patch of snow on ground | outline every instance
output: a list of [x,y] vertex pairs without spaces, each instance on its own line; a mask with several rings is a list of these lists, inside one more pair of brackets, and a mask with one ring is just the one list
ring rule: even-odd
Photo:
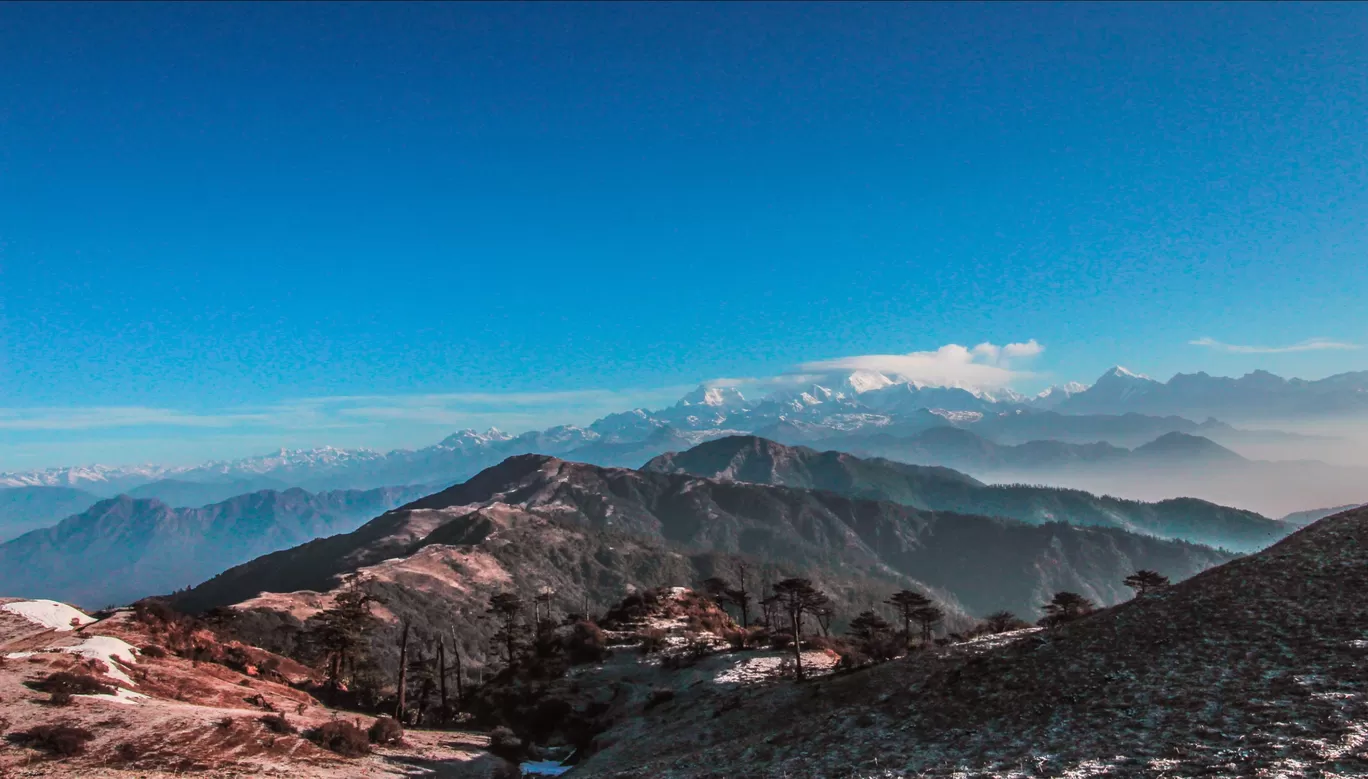
[[131,678],[115,664],[115,660],[127,665],[136,665],[136,649],[121,639],[105,636],[92,636],[79,644],[69,647],[63,647],[62,651],[101,660],[110,668],[106,675],[130,685],[134,684]]
[[554,761],[545,760],[547,761],[531,761],[520,763],[520,770],[524,776],[560,776],[570,771],[573,766],[566,766]]
[[59,631],[73,631],[73,621],[78,625],[84,625],[96,621],[92,618],[67,604],[49,600],[30,600],[13,602],[0,605],[0,609],[17,615],[37,624]]
[[[780,678],[790,673],[793,663],[792,653],[786,653],[747,658],[723,670],[712,679],[715,684],[754,684]],[[804,669],[810,675],[821,675],[833,670],[838,661],[825,651],[804,651],[802,656]]]
[[115,694],[91,694],[81,696],[90,699],[102,700],[123,705],[136,705],[140,700],[148,698],[146,695],[121,688],[116,688]]

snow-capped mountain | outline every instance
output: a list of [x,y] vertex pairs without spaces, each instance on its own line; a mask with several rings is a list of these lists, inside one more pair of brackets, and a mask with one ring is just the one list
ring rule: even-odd
[[99,493],[111,488],[115,490],[140,484],[166,477],[184,469],[179,469],[153,465],[119,466],[88,465],[82,466],[55,468],[22,472],[0,472],[0,487],[74,487]]
[[1286,379],[1264,371],[1255,371],[1238,378],[1214,377],[1205,373],[1177,374],[1166,383],[1116,367],[1109,371],[1085,391],[1076,393],[1057,405],[1057,410],[1070,414],[1093,413],[1115,414],[1130,413],[1177,415],[1193,419],[1215,416],[1228,420],[1279,419],[1337,414],[1368,414],[1368,371],[1345,373],[1318,380]]
[[714,409],[729,410],[746,407],[746,400],[738,389],[733,387],[709,387],[701,384],[699,387],[687,394],[676,403],[676,407],[683,408],[687,407],[704,406]]
[[214,484],[235,483],[298,486],[314,490],[455,482],[513,455],[535,453],[604,464],[631,465],[686,442],[695,443],[735,433],[756,433],[788,442],[831,442],[854,447],[867,436],[909,436],[937,427],[961,427],[1003,441],[1051,440],[1141,442],[1167,432],[1199,433],[1230,442],[1250,433],[1213,421],[1199,426],[1193,419],[1368,410],[1368,372],[1344,374],[1317,381],[1286,379],[1259,371],[1237,379],[1182,373],[1163,383],[1118,366],[1104,373],[1092,387],[1077,383],[1060,384],[1030,398],[1008,388],[937,386],[865,370],[817,377],[809,384],[777,390],[757,399],[749,399],[736,387],[701,385],[670,406],[658,410],[638,409],[608,415],[585,427],[563,425],[513,436],[497,429],[456,431],[431,447],[385,451],[327,448],[276,451],[259,456],[180,468],[149,465],[123,467],[89,466],[0,474],[0,487],[43,486],[77,487],[105,497],[162,481]]

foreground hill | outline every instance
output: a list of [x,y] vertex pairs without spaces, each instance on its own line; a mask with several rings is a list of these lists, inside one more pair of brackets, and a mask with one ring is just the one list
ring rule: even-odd
[[338,491],[314,494],[298,489],[256,492],[200,508],[173,508],[159,501],[121,496],[100,502],[50,528],[34,531],[0,545],[0,591],[15,596],[44,597],[90,606],[124,603],[146,596],[182,588],[248,559],[328,534],[352,530],[367,519],[422,493],[416,488],[386,488],[367,491]]
[[[1233,557],[1206,547],[1143,536],[1112,528],[1028,524],[1011,520],[922,510],[887,501],[858,500],[833,493],[594,466],[538,456],[510,458],[465,483],[388,512],[350,534],[319,540],[239,566],[172,599],[182,609],[196,611],[248,601],[267,608],[278,599],[257,594],[334,590],[348,577],[402,579],[401,567],[424,567],[422,598],[466,588],[479,579],[532,592],[543,584],[557,588],[563,611],[581,610],[583,597],[601,605],[620,599],[627,587],[692,584],[719,568],[730,574],[738,557],[752,561],[757,590],[763,576],[801,573],[819,580],[844,606],[866,608],[899,587],[915,586],[932,592],[954,610],[979,615],[1005,608],[1029,616],[1056,590],[1074,590],[1109,604],[1128,595],[1120,580],[1136,568],[1152,568],[1179,580]],[[283,603],[287,611],[314,597],[306,593]]]
[[[367,747],[371,754],[345,757],[308,739],[307,731],[338,719],[370,725],[372,717],[327,708],[303,689],[317,684],[317,673],[288,659],[230,640],[202,625],[161,619],[155,612],[125,610],[93,617],[60,602],[0,599],[0,777],[138,777],[142,779],[191,775],[208,777],[281,776],[310,779],[428,775],[466,779],[489,779],[512,768],[480,749],[485,739],[468,733],[407,730],[403,743]],[[53,675],[66,675],[63,689],[75,691],[61,699]]]
[[30,531],[55,524],[63,518],[87,509],[99,500],[97,496],[83,490],[68,487],[27,486],[0,489],[0,543]]
[[1148,503],[1096,496],[1082,491],[1020,485],[988,485],[949,468],[911,465],[880,459],[862,459],[846,453],[787,446],[752,436],[734,436],[702,444],[687,451],[663,455],[648,462],[644,470],[693,474],[706,477],[833,491],[853,497],[894,501],[922,509],[1007,517],[1033,523],[1054,522],[1115,527],[1164,538],[1177,539],[1243,552],[1262,549],[1296,528],[1253,513],[1192,499],[1177,499]]
[[1019,776],[1362,776],[1368,773],[1368,699],[1362,669],[1368,649],[1363,630],[1368,616],[1368,510],[1360,509],[1319,522],[1258,554],[1225,564],[1157,594],[1139,598],[1047,632],[1017,634],[1020,640],[979,651],[929,653],[812,685],[783,685],[752,696],[726,696],[706,692],[601,737],[602,750],[576,771],[580,776],[712,777],[721,765],[737,767],[734,777],[884,776],[1014,777]]

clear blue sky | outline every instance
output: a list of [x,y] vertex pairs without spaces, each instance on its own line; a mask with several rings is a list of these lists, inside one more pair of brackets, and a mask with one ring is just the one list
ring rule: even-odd
[[[1258,367],[1311,378],[1368,366],[1368,350],[1344,349],[1248,354],[1189,344],[1196,339],[1277,348],[1319,337],[1356,345],[1368,339],[1368,5],[499,4],[6,4],[0,13],[0,470],[70,463],[239,456],[280,445],[421,445],[466,422],[524,428],[664,399],[702,379],[775,375],[807,361],[1034,339],[1045,346],[1025,390],[1052,380],[1090,380],[1114,362],[1167,379],[1176,370],[1236,374]],[[360,396],[348,416],[318,412],[317,397]],[[414,395],[460,395],[426,404]]]

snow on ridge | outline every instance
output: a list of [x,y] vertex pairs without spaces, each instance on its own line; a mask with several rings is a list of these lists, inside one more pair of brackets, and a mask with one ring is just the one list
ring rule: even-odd
[[62,632],[74,630],[73,622],[80,626],[96,621],[82,612],[66,604],[49,600],[29,600],[6,603],[0,606],[1,610],[17,615],[37,624]]
[[105,663],[109,669],[105,675],[131,686],[135,684],[129,675],[118,666],[115,661],[130,666],[136,664],[136,649],[123,640],[108,636],[92,636],[73,646],[62,647],[61,651],[99,660]]

